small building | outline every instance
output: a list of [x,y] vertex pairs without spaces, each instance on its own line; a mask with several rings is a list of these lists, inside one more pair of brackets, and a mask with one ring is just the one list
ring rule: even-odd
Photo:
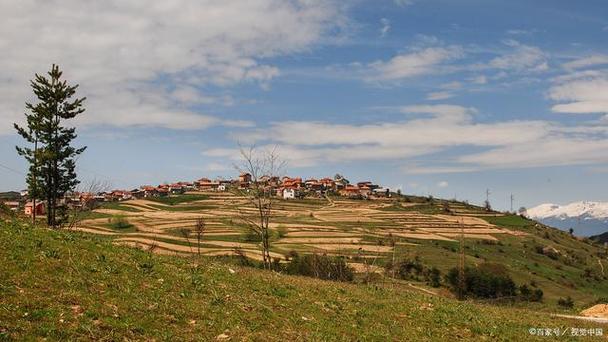
[[252,177],[250,173],[241,173],[239,176],[239,182],[242,183],[247,183],[247,184],[251,182],[252,181]]
[[296,189],[292,188],[285,188],[283,191],[283,199],[295,199],[296,197]]
[[6,207],[13,211],[18,211],[21,205],[22,204],[18,201],[5,201],[7,202],[2,202]]
[[137,188],[130,191],[131,195],[131,197],[137,199],[141,199],[145,197],[145,191],[141,189],[137,189]]
[[30,216],[31,216],[35,213],[37,216],[40,215],[44,215],[45,213],[45,202],[41,201],[40,202],[36,202],[35,207],[31,201],[30,201],[25,204],[24,210],[24,214]]

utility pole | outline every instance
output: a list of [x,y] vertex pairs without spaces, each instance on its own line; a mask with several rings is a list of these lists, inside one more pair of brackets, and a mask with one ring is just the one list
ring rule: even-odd
[[513,208],[514,196],[512,193],[510,196],[510,210],[512,214],[513,212]]
[[486,202],[490,203],[489,202],[490,189],[489,191],[489,189],[486,189]]

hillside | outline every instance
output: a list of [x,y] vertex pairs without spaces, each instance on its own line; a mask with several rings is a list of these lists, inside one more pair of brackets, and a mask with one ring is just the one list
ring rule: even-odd
[[565,205],[550,204],[552,203],[543,204],[527,210],[528,217],[539,221],[547,225],[567,231],[572,228],[576,236],[590,236],[600,234],[608,231],[608,203],[598,202],[580,201],[582,202],[575,202]]
[[[444,275],[458,264],[460,227],[464,232],[466,265],[477,265],[487,262],[504,264],[518,285],[524,284],[542,289],[545,301],[537,305],[544,310],[555,311],[559,299],[570,295],[579,307],[586,307],[608,294],[608,283],[604,269],[608,263],[605,250],[598,244],[571,236],[567,233],[518,216],[485,210],[465,203],[409,196],[398,199],[367,201],[338,198],[278,201],[271,224],[273,228],[272,256],[284,262],[293,251],[303,255],[313,253],[344,256],[350,266],[361,272],[374,271],[381,280],[386,276],[385,267],[393,261],[419,260],[425,269],[435,267]],[[225,192],[207,192],[150,200],[137,200],[106,204],[81,223],[77,229],[112,239],[115,244],[148,248],[153,245],[156,253],[186,255],[198,252],[198,246],[192,232],[187,238],[182,235],[183,229],[193,226],[197,218],[205,218],[206,232],[201,245],[201,254],[209,256],[244,254],[251,259],[259,259],[259,248],[240,218],[255,213],[241,194]],[[404,280],[423,287],[427,286],[424,277],[413,274]]]
[[0,339],[19,340],[47,339],[52,340],[118,340],[122,339],[155,340],[257,340],[444,340],[451,338],[470,340],[492,339],[507,340],[547,340],[528,334],[531,327],[568,327],[591,328],[599,325],[581,321],[572,321],[522,308],[503,307],[465,302],[418,293],[399,286],[378,284],[370,286],[329,282],[302,277],[287,276],[265,271],[226,264],[206,258],[199,261],[189,258],[153,254],[142,250],[114,246],[107,237],[74,232],[33,229],[26,223],[0,223],[0,319]]
[[608,243],[608,232],[595,236],[592,236],[590,239],[597,241],[601,243]]

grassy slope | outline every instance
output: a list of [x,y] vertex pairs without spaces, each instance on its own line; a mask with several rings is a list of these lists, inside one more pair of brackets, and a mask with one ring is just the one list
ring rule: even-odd
[[[79,339],[148,339],[171,340],[211,339],[223,333],[237,340],[443,340],[456,337],[468,339],[530,340],[529,327],[592,327],[589,323],[567,321],[520,309],[459,302],[450,299],[428,296],[401,289],[327,282],[301,277],[286,276],[254,269],[236,267],[205,259],[202,266],[195,269],[190,266],[191,259],[155,255],[139,250],[113,246],[105,238],[83,234],[33,229],[20,223],[0,225],[0,339],[30,339],[46,337],[52,340]],[[237,273],[228,272],[231,266]]]
[[[533,282],[544,291],[544,302],[538,305],[538,309],[556,311],[558,298],[569,296],[574,299],[577,309],[581,309],[591,306],[600,298],[605,298],[608,291],[608,283],[606,275],[602,275],[598,259],[604,260],[604,267],[608,266],[605,249],[598,245],[594,245],[575,239],[565,232],[539,225],[534,221],[525,219],[515,215],[479,217],[504,228],[526,232],[529,236],[517,237],[502,235],[498,244],[487,244],[480,240],[466,239],[467,264],[472,265],[486,261],[506,264],[517,284],[529,284]],[[458,263],[458,243],[429,240],[398,239],[416,244],[418,246],[399,246],[396,253],[397,259],[416,256],[420,257],[425,265],[438,267],[444,274]],[[292,224],[297,223],[320,224],[309,216],[309,208],[318,208],[327,204],[326,199],[306,199],[295,201],[276,201],[275,209],[302,207],[302,215],[275,218],[275,222]],[[403,211],[430,214],[442,213],[443,200],[435,199],[432,203],[426,198],[410,196],[404,199],[405,203],[418,205],[405,207],[398,203],[384,208],[384,211]],[[169,199],[179,204],[172,206],[151,205],[163,210],[176,211],[195,211],[212,207],[204,201],[205,195],[184,195],[161,198],[164,202]],[[458,211],[464,210],[470,213],[487,214],[483,208],[449,200],[449,207]],[[331,222],[332,225],[348,231],[355,226],[359,228],[365,228],[372,232],[376,227],[376,223]],[[561,252],[560,257],[556,260],[536,252],[537,247],[552,246]],[[281,246],[273,246],[273,251],[285,254],[292,249],[311,252],[310,247],[294,244]],[[233,235],[215,239],[231,241],[243,241],[243,236]],[[378,241],[376,237],[365,237],[370,241]],[[381,259],[376,262],[381,266],[386,261]],[[585,275],[586,269],[592,272],[590,277]],[[359,204],[369,202],[361,201],[354,201]],[[172,234],[179,236],[177,230]],[[183,245],[187,243],[177,242]]]

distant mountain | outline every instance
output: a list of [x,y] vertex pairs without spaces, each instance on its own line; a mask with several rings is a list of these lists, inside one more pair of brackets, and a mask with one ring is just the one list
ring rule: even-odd
[[608,232],[608,202],[596,202],[583,201],[579,202],[575,202],[565,205],[549,204],[543,204],[527,210],[527,216],[544,224],[567,231],[571,228],[574,229],[574,234],[578,236],[590,236],[597,235]]

